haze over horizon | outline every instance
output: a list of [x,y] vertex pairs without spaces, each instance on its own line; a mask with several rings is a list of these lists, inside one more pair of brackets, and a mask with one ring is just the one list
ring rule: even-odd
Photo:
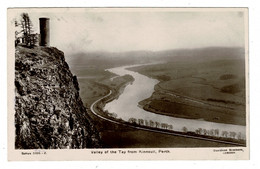
[[33,23],[35,32],[39,32],[39,25],[38,21],[40,17],[50,17],[51,46],[54,46],[62,50],[67,54],[71,54],[81,52],[105,51],[110,52],[147,51],[158,51],[185,48],[200,48],[213,46],[236,47],[245,47],[245,11],[241,10],[227,10],[223,11],[211,9],[213,11],[186,11],[178,11],[166,10],[140,9],[136,11],[132,10],[118,9],[96,9],[83,8],[77,9],[63,8],[58,10],[54,8],[44,9],[19,9],[15,18],[19,18],[19,15],[23,12],[28,13]]

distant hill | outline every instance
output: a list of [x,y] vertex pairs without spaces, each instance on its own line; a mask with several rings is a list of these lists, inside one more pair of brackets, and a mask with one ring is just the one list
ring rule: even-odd
[[194,62],[206,61],[221,60],[240,59],[244,59],[245,54],[245,50],[244,48],[236,47],[207,47],[207,48],[187,49],[170,50],[158,52],[157,53],[156,55],[161,57],[168,61],[186,61],[190,60]]
[[206,47],[208,48],[185,49],[179,49],[160,51],[143,51],[117,52],[97,52],[79,53],[72,55],[70,59],[69,64],[72,68],[75,66],[97,66],[106,68],[132,64],[145,63],[161,61],[169,62],[176,61],[189,61],[196,62],[207,61],[233,59],[244,59],[245,52],[244,48],[236,47]]
[[111,52],[97,52],[79,53],[72,55],[69,61],[68,62],[70,66],[80,66],[78,65],[87,66],[95,66],[107,68],[115,67],[123,65],[152,62],[155,60],[149,56],[152,56],[153,52],[145,51],[134,51],[132,52],[115,53]]

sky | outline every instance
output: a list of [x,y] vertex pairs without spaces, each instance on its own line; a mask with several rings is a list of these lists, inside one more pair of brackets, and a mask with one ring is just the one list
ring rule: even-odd
[[242,47],[245,45],[245,12],[240,9],[226,9],[225,11],[211,8],[206,10],[198,9],[182,9],[174,10],[169,8],[163,9],[150,9],[145,8],[133,9],[123,8],[119,9],[111,8],[105,9],[85,8],[75,9],[63,8],[61,9],[49,8],[37,9],[19,9],[14,12],[14,17],[19,18],[20,13],[24,12],[28,13],[33,23],[35,31],[39,33],[39,17],[50,17],[50,26],[51,46],[54,46],[69,54],[73,53],[84,52],[102,51],[113,52],[120,52],[142,50],[157,51],[184,48],[197,48],[213,46]]

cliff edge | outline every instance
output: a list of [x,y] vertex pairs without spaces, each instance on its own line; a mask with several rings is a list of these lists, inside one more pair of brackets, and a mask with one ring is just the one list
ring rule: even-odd
[[15,134],[15,149],[45,149],[68,148],[96,148],[100,147],[100,141],[99,134],[93,125],[91,120],[85,108],[79,95],[79,86],[76,76],[73,76],[69,69],[69,67],[65,60],[63,52],[53,47],[36,47],[31,49],[20,46],[17,46],[15,53],[15,126],[16,130]]

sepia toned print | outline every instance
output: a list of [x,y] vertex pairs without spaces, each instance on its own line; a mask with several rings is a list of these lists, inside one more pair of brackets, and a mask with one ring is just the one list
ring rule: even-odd
[[[8,80],[10,85],[8,89],[9,160],[147,160],[158,159],[163,160],[186,159],[248,159],[249,150],[248,113],[248,55],[248,12],[246,8],[14,8],[8,10]],[[200,154],[194,157],[193,153]]]

